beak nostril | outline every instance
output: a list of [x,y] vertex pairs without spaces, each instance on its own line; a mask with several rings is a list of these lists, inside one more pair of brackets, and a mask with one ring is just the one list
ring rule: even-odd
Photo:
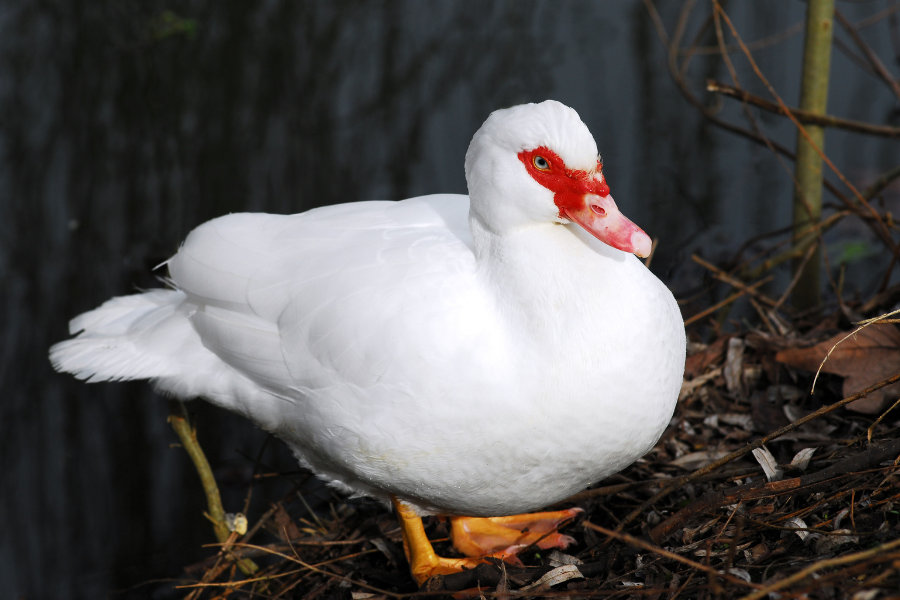
[[591,203],[590,207],[593,212],[601,217],[606,216],[606,212],[605,209],[597,205]]

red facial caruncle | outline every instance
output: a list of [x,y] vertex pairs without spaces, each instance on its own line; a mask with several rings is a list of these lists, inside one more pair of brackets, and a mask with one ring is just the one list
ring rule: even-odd
[[520,152],[518,156],[533,179],[542,186],[553,192],[555,203],[559,210],[559,217],[576,222],[601,241],[617,249],[644,257],[649,255],[651,244],[650,237],[622,214],[611,197],[609,188],[602,173],[602,163],[598,160],[596,168],[591,171],[569,169],[556,153],[544,146],[531,150]]

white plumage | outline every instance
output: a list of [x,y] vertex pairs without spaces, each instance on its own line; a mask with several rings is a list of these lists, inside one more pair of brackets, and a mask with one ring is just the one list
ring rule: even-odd
[[470,196],[434,195],[397,202],[363,202],[321,208],[297,215],[234,214],[210,221],[194,230],[167,266],[175,288],[116,298],[71,321],[70,332],[81,334],[50,349],[54,367],[88,381],[150,378],[159,389],[184,399],[200,396],[247,417],[284,440],[304,465],[347,492],[367,494],[386,500],[393,493],[420,512],[492,516],[525,512],[553,503],[630,464],[653,446],[670,420],[680,387],[685,355],[684,326],[672,294],[635,256],[604,244],[565,216],[559,194],[531,177],[521,153],[547,147],[592,186],[602,181],[595,142],[573,109],[550,101],[495,112],[475,135],[465,161]]

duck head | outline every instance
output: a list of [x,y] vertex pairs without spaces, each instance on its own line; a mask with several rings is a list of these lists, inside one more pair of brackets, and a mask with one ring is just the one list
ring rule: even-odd
[[651,246],[650,237],[622,214],[614,202],[602,171],[602,165],[594,139],[575,111],[559,102],[549,100],[542,103],[517,106],[493,112],[472,139],[466,155],[466,175],[471,204],[471,213],[486,229],[500,235],[540,223],[577,223],[596,238],[614,248],[643,257],[649,256]]

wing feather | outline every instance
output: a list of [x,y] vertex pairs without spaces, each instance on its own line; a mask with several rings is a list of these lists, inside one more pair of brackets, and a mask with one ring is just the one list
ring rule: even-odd
[[193,231],[168,266],[173,280],[197,308],[190,317],[205,346],[233,368],[281,396],[300,386],[305,390],[340,385],[367,386],[407,380],[411,370],[424,368],[425,362],[447,360],[470,345],[470,337],[477,334],[481,302],[473,282],[475,266],[467,220],[468,200],[466,196],[439,195],[397,202],[367,202],[323,208],[292,216],[237,214],[210,221]]

